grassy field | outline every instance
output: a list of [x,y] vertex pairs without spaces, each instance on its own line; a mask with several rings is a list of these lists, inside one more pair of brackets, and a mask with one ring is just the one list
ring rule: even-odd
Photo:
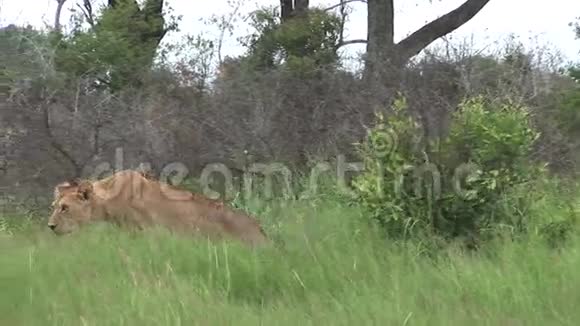
[[476,253],[470,253],[451,246],[434,254],[421,243],[401,245],[382,240],[360,222],[359,210],[334,203],[315,202],[261,206],[258,213],[268,224],[268,230],[284,243],[283,247],[248,250],[234,244],[215,244],[172,236],[160,229],[138,234],[125,233],[105,225],[99,225],[65,237],[56,237],[49,233],[42,221],[11,227],[9,219],[0,236],[0,325],[357,325],[577,325],[580,318],[580,243],[574,238],[562,251],[550,249],[538,240],[498,244]]

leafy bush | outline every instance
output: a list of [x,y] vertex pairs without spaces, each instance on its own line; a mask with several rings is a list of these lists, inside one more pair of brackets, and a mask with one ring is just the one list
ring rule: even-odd
[[359,203],[369,210],[370,217],[378,222],[392,234],[400,234],[406,232],[409,226],[424,220],[412,218],[411,210],[422,205],[414,205],[414,199],[401,186],[401,179],[419,162],[416,154],[413,150],[413,145],[416,141],[420,126],[412,117],[406,115],[406,102],[403,97],[396,100],[393,106],[393,113],[386,119],[382,113],[376,113],[377,124],[368,133],[366,141],[356,144],[365,168],[365,172],[353,181]]
[[513,104],[504,104],[493,108],[482,98],[475,99],[464,102],[454,116],[449,136],[443,143],[441,149],[441,165],[447,170],[443,173],[451,178],[460,167],[467,163],[475,167],[469,179],[470,190],[462,196],[455,192],[447,195],[441,204],[442,213],[444,217],[452,222],[450,226],[454,234],[493,228],[502,225],[520,229],[525,226],[521,220],[524,216],[516,212],[525,211],[527,203],[518,196],[517,188],[528,184],[541,173],[541,168],[529,163],[532,146],[540,135],[533,129],[527,109]]
[[51,72],[52,66],[51,60],[53,56],[53,50],[51,44],[54,40],[54,34],[36,30],[29,26],[25,28],[23,27],[10,26],[0,30],[0,51],[2,55],[0,58],[0,77],[2,77],[2,85],[7,88],[11,87],[16,88],[20,87],[24,83],[29,83],[38,79],[44,78]]
[[[558,112],[556,114],[559,123],[559,127],[562,128],[562,131],[575,137],[578,136],[578,132],[580,127],[580,87],[576,87],[575,89],[566,90],[562,92],[560,101],[559,102]],[[580,70],[570,72],[571,76],[578,82],[580,79]]]
[[318,68],[337,64],[338,56],[336,51],[340,33],[340,19],[336,15],[320,10],[312,9],[303,17],[295,17],[283,23],[279,21],[275,13],[270,13],[261,9],[252,15],[255,32],[248,37],[247,41],[249,66],[253,69],[269,69],[280,67],[303,76],[314,71]]
[[[386,120],[379,114],[377,124],[370,130],[367,139],[358,146],[365,165],[365,172],[354,182],[358,200],[370,213],[370,217],[384,227],[389,235],[396,237],[412,235],[419,233],[435,233],[447,237],[467,237],[480,240],[482,234],[506,228],[513,234],[526,230],[530,197],[519,189],[527,187],[545,171],[543,166],[529,162],[529,156],[539,133],[534,130],[527,108],[509,103],[499,105],[491,104],[482,97],[476,97],[463,102],[453,115],[449,135],[430,145],[436,150],[429,152],[420,146],[415,136],[419,126],[405,111],[405,103],[403,99],[395,102],[394,113]],[[427,173],[433,178],[423,195],[423,182]],[[411,176],[413,182],[408,182]]]
[[56,62],[57,69],[73,78],[84,77],[90,77],[96,80],[98,85],[103,85],[110,90],[117,91],[127,86],[140,86],[153,65],[157,52],[157,48],[166,33],[177,29],[176,18],[172,17],[167,22],[163,16],[156,14],[156,9],[147,8],[155,5],[153,1],[147,1],[142,10],[135,1],[124,1],[104,8],[94,24],[87,30],[82,29],[80,24],[74,27],[70,35],[60,35],[56,47],[57,51]]

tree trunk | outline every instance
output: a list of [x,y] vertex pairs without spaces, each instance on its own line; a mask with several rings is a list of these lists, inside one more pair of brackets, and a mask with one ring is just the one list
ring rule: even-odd
[[147,0],[142,11],[143,17],[146,23],[150,28],[149,33],[141,35],[141,39],[149,45],[148,52],[148,63],[152,64],[158,47],[165,35],[167,31],[165,27],[165,20],[163,14],[163,10],[164,0]]
[[395,55],[394,32],[394,7],[393,0],[367,0],[368,9],[367,30],[366,62],[365,64],[365,79],[372,81],[379,81],[384,76],[388,75],[387,71],[391,62]]
[[127,82],[136,87],[141,87],[143,73],[149,70],[153,63],[158,47],[168,30],[165,25],[165,21],[163,13],[164,0],[147,0],[143,2],[142,9],[136,0],[108,0],[108,6],[107,10],[127,10],[131,12],[131,15],[127,15],[127,22],[120,22],[117,28],[123,29],[126,23],[128,32],[123,31],[123,37],[128,39],[129,43],[135,46],[136,56],[133,64],[118,68],[118,70],[113,73],[111,78],[116,81],[109,86],[114,89],[124,86]]
[[393,0],[367,0],[368,22],[367,48],[365,68],[365,79],[388,86],[396,86],[400,71],[407,62],[435,40],[452,32],[473,18],[491,0],[468,0],[462,5],[454,10],[424,26],[397,44],[394,43],[394,9]]
[[284,22],[293,17],[298,15],[302,15],[306,13],[309,7],[309,0],[280,0],[281,12],[281,21]]
[[299,15],[303,14],[308,10],[309,4],[309,0],[295,0],[295,4],[294,8],[297,15]]
[[281,10],[281,21],[284,22],[291,17],[293,10],[293,0],[280,0]]
[[60,32],[61,30],[61,24],[60,20],[62,11],[62,9],[66,1],[67,0],[57,0],[57,8],[55,13],[55,17],[54,28],[57,32]]

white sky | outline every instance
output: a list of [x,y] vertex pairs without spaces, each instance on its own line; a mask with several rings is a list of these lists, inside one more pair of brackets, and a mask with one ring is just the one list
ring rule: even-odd
[[[580,0],[493,0],[472,20],[451,34],[455,39],[473,36],[478,48],[493,46],[494,42],[505,38],[512,32],[524,43],[530,45],[548,45],[553,49],[561,50],[567,59],[577,61],[580,56],[580,40],[575,40],[573,30],[568,24],[580,15]],[[396,8],[395,27],[396,41],[401,39],[426,23],[459,6],[465,0],[438,0],[430,1],[426,0],[404,1],[395,1]],[[173,8],[175,13],[183,16],[180,24],[181,34],[168,35],[168,40],[175,40],[185,33],[194,35],[203,32],[214,33],[211,28],[203,24],[199,19],[208,18],[213,14],[226,15],[233,11],[229,0],[167,0],[166,3]],[[56,0],[0,0],[0,27],[11,23],[20,24],[29,24],[40,27],[53,24]],[[366,3],[355,2],[350,6],[353,10],[347,25],[347,37],[360,39],[366,37]],[[241,19],[250,11],[262,6],[276,6],[279,0],[258,0],[244,1],[240,12],[236,17]],[[237,44],[235,37],[243,34],[247,29],[240,27],[224,46],[223,54],[240,54],[243,49]],[[62,20],[65,24],[70,16],[69,9],[81,0],[69,0],[63,12]],[[311,6],[326,6],[339,2],[331,0],[311,0]],[[364,49],[364,45],[354,45],[347,48],[350,53]],[[93,0],[103,4],[106,0]]]

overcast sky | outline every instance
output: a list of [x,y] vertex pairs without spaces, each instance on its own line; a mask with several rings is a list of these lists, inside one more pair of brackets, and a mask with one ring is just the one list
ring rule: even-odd
[[[511,33],[517,35],[523,43],[530,45],[548,45],[560,50],[570,60],[578,60],[580,50],[580,40],[575,40],[573,30],[568,24],[580,15],[580,0],[493,0],[474,18],[451,35],[455,39],[473,36],[477,48],[493,46],[496,41],[504,39]],[[395,39],[399,40],[428,22],[460,5],[465,0],[435,0],[430,4],[428,0],[400,1],[395,1],[396,8],[395,27]],[[4,26],[11,23],[38,26],[53,25],[56,0],[0,0],[0,25]],[[175,13],[183,16],[180,26],[181,33],[196,34],[203,32],[211,33],[215,32],[199,20],[213,15],[227,14],[233,12],[228,0],[167,0],[166,3],[173,8]],[[366,38],[366,5],[357,1],[351,5],[353,11],[347,26],[347,34],[349,38]],[[241,18],[250,11],[262,6],[273,6],[278,4],[279,0],[247,0],[236,17]],[[223,54],[240,54],[242,50],[233,37],[225,46]],[[70,16],[69,9],[81,0],[68,0],[62,19],[65,23]],[[326,6],[338,2],[331,0],[311,0],[311,6]],[[363,45],[355,45],[348,48],[349,54],[363,49]],[[176,40],[181,34],[169,35],[168,40]],[[239,28],[236,35],[242,35],[247,29]],[[93,0],[102,4],[105,0]]]

